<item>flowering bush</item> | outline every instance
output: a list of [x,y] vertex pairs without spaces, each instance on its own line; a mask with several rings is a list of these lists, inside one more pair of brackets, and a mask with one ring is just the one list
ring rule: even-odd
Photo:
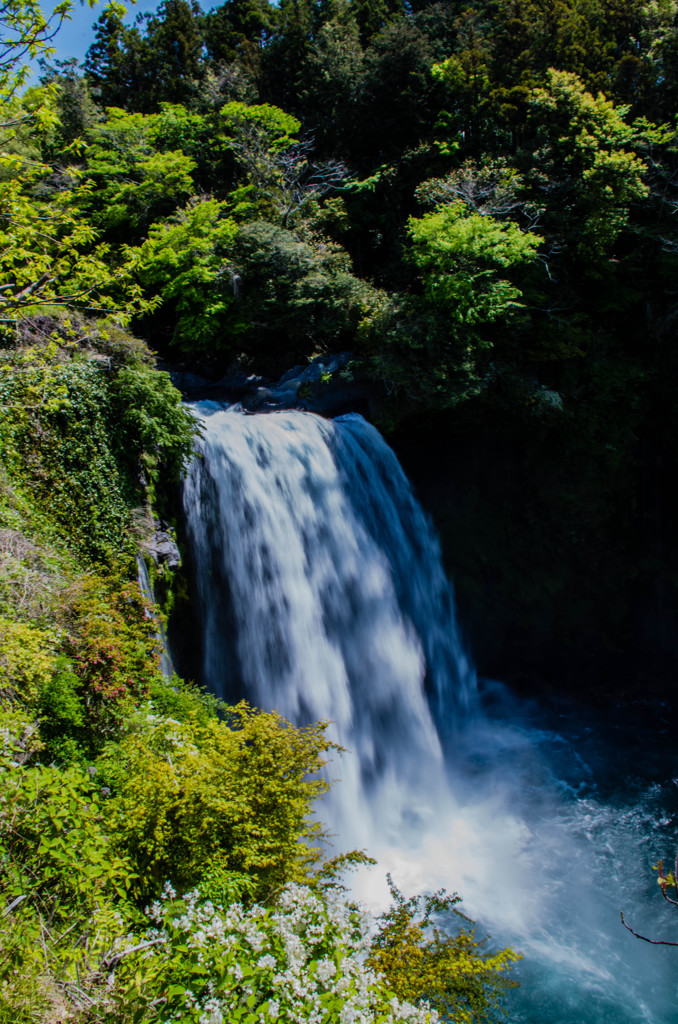
[[382,976],[367,968],[364,961],[369,944],[367,919],[331,890],[322,894],[292,882],[284,887],[272,908],[255,905],[248,909],[235,902],[225,910],[195,890],[176,900],[174,890],[167,884],[161,900],[154,903],[148,912],[153,926],[135,958],[127,956],[120,964],[133,982],[122,998],[126,1011],[133,1007],[135,1021],[193,1024],[266,1024],[276,1021],[310,1024],[436,1024],[439,1015],[425,1003],[417,1007],[398,999],[388,988]]

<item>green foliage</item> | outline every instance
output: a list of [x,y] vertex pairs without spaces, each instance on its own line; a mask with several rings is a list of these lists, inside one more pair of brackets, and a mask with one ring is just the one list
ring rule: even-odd
[[126,457],[132,470],[141,462],[151,482],[157,478],[160,465],[171,479],[177,479],[192,454],[196,427],[194,419],[181,402],[181,395],[172,385],[169,375],[142,363],[131,366],[122,366],[111,382],[109,388],[112,415],[116,424],[115,444],[122,456]]
[[234,243],[234,263],[242,278],[244,292],[239,314],[251,323],[248,347],[266,353],[286,348],[300,355],[342,347],[350,338],[371,300],[372,289],[353,275],[347,255],[338,245],[329,245],[318,240],[303,241],[294,233],[263,221],[255,221],[240,229]]
[[154,225],[140,250],[139,273],[141,279],[149,288],[160,291],[165,308],[173,312],[173,341],[190,351],[206,351],[228,343],[227,332],[230,322],[233,303],[233,271],[230,262],[237,226],[227,214],[227,204],[213,198],[193,202],[164,223]]
[[[149,617],[136,581],[130,583],[124,577],[107,580],[82,578],[72,606],[77,619],[77,627],[65,645],[71,663],[63,668],[51,689],[50,698],[60,697],[57,717],[78,727],[84,718],[85,728],[76,728],[72,732],[85,751],[97,751],[111,735],[118,735],[127,717],[139,701],[147,695],[151,679],[159,673],[159,656],[155,622]],[[45,720],[46,732],[57,743],[58,737],[52,718]],[[73,703],[76,692],[73,685],[72,673],[76,675],[78,708]]]
[[85,725],[87,712],[83,704],[81,680],[73,670],[71,662],[62,655],[55,662],[51,673],[40,688],[38,704],[41,737],[46,750],[45,759],[51,762],[65,762],[77,755],[77,742],[76,737],[81,736]]
[[101,797],[91,777],[79,768],[57,769],[40,765],[11,773],[5,761],[2,778],[4,801],[0,815],[0,836],[4,889],[9,904],[21,894],[35,910],[63,920],[73,913],[83,918],[94,908],[97,898],[112,891],[124,899],[130,875],[129,865],[111,850],[102,812]]
[[142,237],[153,221],[170,213],[194,192],[193,172],[197,166],[195,160],[178,149],[168,149],[164,139],[183,135],[183,129],[192,126],[188,116],[180,119],[173,115],[177,109],[167,105],[163,113],[154,115],[132,114],[117,108],[108,108],[106,119],[90,130],[87,151],[87,175],[92,183],[80,202],[95,224],[123,237],[127,241]]
[[545,75],[549,67],[566,69],[578,75],[589,89],[608,92],[627,76],[633,80],[638,74],[638,54],[637,39],[641,28],[644,3],[640,0],[622,3],[617,0],[607,0],[603,3],[582,3],[577,0],[562,0],[546,5],[534,0],[503,0],[492,28],[492,39],[495,58],[495,72],[502,82],[518,81],[532,84]]
[[523,231],[512,221],[501,222],[492,217],[468,212],[461,201],[440,207],[422,218],[411,218],[409,222],[413,262],[422,270],[426,297],[431,303],[443,306],[456,324],[472,324],[490,322],[506,316],[521,296],[520,290],[507,279],[497,275],[533,259],[542,240],[537,234]]
[[43,1015],[55,1001],[63,1007],[68,1001],[69,985],[79,991],[88,984],[85,978],[120,928],[123,914],[134,920],[125,895],[131,879],[129,864],[112,850],[103,815],[103,801],[93,777],[77,768],[59,770],[42,766],[15,768],[4,729],[0,729],[0,892],[5,908],[0,944],[0,1014],[6,1019],[10,1012],[27,1021]]
[[327,787],[316,775],[330,746],[322,724],[301,728],[293,727],[273,713],[255,711],[242,704],[229,711],[227,721],[191,719],[181,722],[144,711],[138,727],[105,754],[101,763],[115,799],[112,803],[118,845],[132,861],[139,877],[136,888],[142,898],[157,894],[170,873],[182,891],[198,883],[210,863],[252,877],[256,897],[262,897],[290,878],[304,879],[308,866],[318,858],[317,842],[324,836],[322,825],[306,820],[313,802]]
[[125,106],[132,110],[154,113],[162,101],[196,103],[205,71],[198,5],[184,0],[164,0],[155,13],[139,17],[137,26],[126,26],[123,21],[124,9],[121,4],[108,4],[97,23],[95,39],[86,56],[84,68],[95,92],[105,106]]
[[264,172],[259,163],[269,155],[283,152],[295,141],[301,125],[298,119],[277,107],[267,104],[248,105],[239,101],[233,101],[223,106],[219,112],[219,120],[229,143],[252,176]]
[[30,74],[29,62],[39,56],[54,53],[54,48],[50,44],[60,25],[69,15],[72,5],[68,0],[63,0],[47,12],[34,0],[5,0],[0,11],[0,104],[20,91],[27,81]]
[[406,407],[428,403],[434,408],[451,407],[479,394],[484,385],[482,368],[478,364],[478,356],[482,355],[483,343],[473,344],[467,334],[453,332],[447,312],[424,305],[421,300],[401,299],[381,293],[358,327],[358,338],[366,356],[365,369],[369,377],[379,382],[387,395],[397,396],[398,403]]
[[51,681],[54,662],[55,638],[53,634],[30,624],[0,617],[0,699],[11,704],[29,705],[35,702],[39,694]]
[[608,251],[628,221],[630,205],[648,196],[648,188],[643,179],[647,171],[646,163],[631,150],[643,139],[625,120],[629,107],[617,107],[601,94],[596,97],[587,92],[578,77],[570,72],[549,70],[547,85],[532,92],[530,99],[530,122],[536,130],[538,149],[535,155],[535,174],[546,186],[547,194],[552,191],[557,208],[549,209],[549,214],[557,223],[557,229],[580,255],[598,259]]
[[[49,169],[43,166],[27,167],[23,157],[5,152],[0,155],[0,276],[5,283],[0,286],[0,322],[5,333],[23,319],[36,314],[46,305],[108,312],[120,322],[128,322],[133,313],[151,308],[152,302],[142,297],[131,276],[133,260],[112,258],[108,246],[98,243],[94,226],[80,217],[79,208],[89,200],[90,188],[71,179],[66,187],[52,192],[49,186]],[[48,201],[39,196],[43,188],[50,194]]]
[[519,956],[509,949],[492,952],[487,951],[487,939],[478,940],[471,929],[464,927],[451,935],[436,922],[452,923],[454,915],[469,923],[456,907],[461,898],[441,891],[429,896],[405,898],[389,878],[393,906],[379,919],[379,927],[371,943],[367,964],[382,975],[399,998],[414,1002],[424,999],[439,1011],[441,1018],[471,1024],[495,1021],[500,1010],[500,999],[506,989],[517,984],[508,978],[506,973]]
[[[81,209],[91,203],[91,186],[82,183],[78,167],[62,168],[57,176],[43,160],[43,153],[53,145],[58,122],[57,83],[53,82],[45,88],[28,90],[20,99],[15,98],[10,84],[7,93],[0,91],[0,149],[0,322],[3,333],[9,333],[25,317],[35,315],[45,304],[100,311],[107,310],[121,322],[128,322],[132,313],[151,308],[152,302],[142,297],[131,276],[132,261],[121,258],[100,241],[94,224],[81,216]],[[26,16],[45,23],[37,5],[26,4]],[[59,8],[65,16],[69,5],[65,3]]]
[[[476,6],[297,0],[227,2],[204,19],[190,2],[171,0],[130,28],[117,4],[105,10],[87,61],[87,82],[65,66],[25,92],[25,60],[43,54],[68,2],[46,17],[31,0],[8,0],[0,15],[0,311],[5,349],[0,353],[0,737],[16,835],[0,802],[0,884],[7,903],[23,889],[0,940],[0,1015],[14,1020],[114,1013],[96,986],[118,972],[152,1020],[166,996],[187,1018],[191,971],[205,987],[217,976],[235,997],[231,1020],[261,1012],[273,1020],[272,996],[249,1007],[251,977],[264,992],[271,973],[251,954],[245,979],[211,947],[200,967],[192,937],[164,917],[165,945],[146,947],[152,978],[130,948],[139,938],[127,894],[155,894],[168,876],[221,904],[258,898],[313,868],[317,837],[305,817],[321,786],[312,775],[325,751],[321,730],[307,734],[250,711],[233,723],[195,689],[161,680],[154,631],[134,582],[135,509],[165,500],[190,450],[193,428],[166,376],[157,374],[144,347],[119,329],[133,317],[155,344],[272,373],[319,351],[354,348],[386,418],[451,408],[444,425],[474,461],[481,445],[494,472],[454,504],[467,521],[451,552],[467,594],[498,592],[504,618],[529,650],[541,635],[579,638],[607,616],[606,643],[623,648],[643,583],[664,609],[675,602],[676,548],[665,524],[675,521],[675,281],[678,250],[675,135],[651,120],[674,120],[677,91],[675,2],[505,0]],[[512,956],[490,953],[466,930],[447,937],[438,923],[440,905],[397,898],[372,951],[405,994],[436,999],[445,1016],[489,1016]],[[657,551],[637,547],[653,514],[661,507]],[[106,325],[57,314],[63,307],[107,314]],[[324,989],[326,1015],[335,1019],[342,1009]],[[265,911],[261,928],[270,937],[273,910]],[[6,967],[21,963],[24,982]],[[87,876],[82,858],[102,872]]]
[[324,151],[346,153],[351,146],[359,114],[357,109],[363,78],[363,51],[360,41],[359,29],[354,16],[353,5],[345,2],[334,3],[335,16],[324,24],[316,36],[304,67],[304,91],[305,109],[313,124],[315,136]]
[[41,81],[54,89],[54,102],[57,120],[44,144],[45,155],[50,162],[55,161],[61,155],[67,156],[73,152],[87,132],[102,118],[102,114],[95,104],[88,82],[78,74],[78,62],[73,58],[65,61],[57,61],[55,67],[50,67]]
[[201,11],[195,0],[162,0],[155,12],[146,16],[145,46],[142,52],[147,69],[144,82],[147,94],[145,101],[150,109],[162,100],[178,103],[192,103],[197,100],[204,71],[203,46],[200,23]]
[[520,308],[521,290],[508,276],[535,259],[541,236],[521,230],[518,225],[472,209],[459,198],[407,223],[410,237],[409,259],[419,268],[423,282],[424,296],[415,300],[380,295],[359,327],[359,337],[369,353],[369,372],[382,381],[388,390],[403,393],[413,402],[428,401],[437,406],[453,406],[478,394],[485,387],[490,374],[487,353],[494,342],[487,325],[507,326]]
[[[130,109],[137,109],[136,98],[140,100],[143,108],[146,98],[144,86],[146,53],[139,29],[135,26],[125,26],[123,19],[125,11],[120,3],[106,5],[96,24],[94,40],[85,57],[84,68],[93,93],[104,107],[125,105]],[[136,101],[129,102],[133,94]]]
[[123,495],[126,484],[112,455],[108,438],[109,401],[106,393],[107,375],[104,367],[93,362],[54,363],[41,359],[34,349],[20,350],[14,358],[0,365],[0,410],[11,432],[11,446],[23,464],[22,474],[41,500],[49,505],[54,516],[69,527],[74,540],[93,557],[104,557],[116,546],[125,525],[127,513]]
[[[194,425],[166,375],[155,374],[135,340],[123,338],[105,323],[97,330],[73,321],[47,321],[40,344],[0,352],[0,420],[4,433],[6,457],[13,460],[18,479],[25,481],[57,520],[67,527],[71,537],[89,557],[105,559],[118,549],[129,520],[130,508],[139,504],[144,494],[138,477],[142,466],[152,490],[162,465],[171,479],[177,477],[191,449]],[[91,351],[94,344],[103,351]]]
[[226,2],[205,14],[205,41],[211,60],[216,63],[231,62],[240,56],[244,56],[252,49],[262,46],[265,40],[270,37],[276,18],[276,10],[265,0],[226,0]]
[[454,154],[464,143],[469,148],[483,136],[490,113],[492,84],[491,73],[491,53],[483,34],[478,13],[470,8],[457,21],[459,44],[456,52],[441,63],[432,65],[431,76],[445,88],[446,109],[440,113],[437,125],[438,134],[445,128],[444,138],[437,138],[437,147],[446,155]]

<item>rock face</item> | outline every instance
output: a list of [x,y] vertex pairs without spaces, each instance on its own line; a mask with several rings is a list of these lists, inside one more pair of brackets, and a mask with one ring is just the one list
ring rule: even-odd
[[642,699],[650,691],[664,694],[678,705],[678,610],[665,582],[667,571],[649,545],[656,543],[668,552],[671,542],[666,527],[649,518],[641,503],[662,482],[652,476],[649,455],[639,465],[632,457],[604,460],[583,434],[576,436],[570,419],[541,420],[538,431],[531,420],[484,424],[454,412],[434,415],[420,413],[388,438],[425,509],[431,516],[440,536],[446,569],[454,582],[460,619],[481,677],[501,680],[523,690],[542,692],[547,688],[591,699]]
[[147,548],[148,552],[157,564],[165,564],[169,568],[173,570],[178,568],[181,563],[181,557],[178,546],[167,529],[160,528],[155,531],[152,539]]

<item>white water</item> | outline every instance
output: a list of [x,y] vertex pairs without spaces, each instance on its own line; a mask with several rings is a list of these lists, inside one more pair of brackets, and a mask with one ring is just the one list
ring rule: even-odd
[[164,625],[157,611],[154,592],[146,564],[141,555],[137,555],[136,561],[137,565],[137,575],[139,586],[147,605],[147,615],[154,619],[156,627],[156,633],[160,655],[160,665],[162,673],[167,679],[171,679],[175,674]]
[[482,711],[475,678],[457,632],[451,589],[442,569],[437,540],[394,456],[375,430],[354,414],[331,422],[299,411],[253,416],[205,402],[195,409],[203,421],[202,458],[195,461],[185,485],[185,506],[198,583],[203,637],[203,682],[227,699],[244,694],[256,705],[277,709],[293,722],[331,719],[334,738],[348,750],[332,766],[337,782],[320,814],[337,832],[339,848],[365,847],[379,862],[379,868],[359,874],[356,893],[375,906],[385,899],[387,869],[407,893],[445,886],[462,894],[465,908],[497,941],[525,952],[522,989],[509,1003],[509,1020],[536,1024],[598,1022],[668,1024],[678,1020],[678,951],[646,946],[621,928],[618,911],[623,908],[637,930],[678,939],[678,914],[672,934],[661,900],[651,902],[651,865],[667,841],[660,786],[638,786],[632,797],[598,793],[595,777],[576,746],[494,690],[496,712],[491,717]]

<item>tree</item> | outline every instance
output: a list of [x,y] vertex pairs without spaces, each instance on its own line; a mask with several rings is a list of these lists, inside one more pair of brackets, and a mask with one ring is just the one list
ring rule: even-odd
[[358,0],[354,5],[354,14],[360,33],[361,43],[365,46],[389,24],[393,22],[404,13],[404,5],[403,0]]
[[0,11],[7,34],[0,69],[0,124],[4,125],[0,165],[0,322],[5,332],[17,329],[19,322],[46,304],[112,314],[120,323],[152,306],[132,279],[133,254],[113,254],[108,246],[99,242],[95,228],[82,215],[82,209],[91,203],[91,187],[81,182],[78,170],[62,168],[57,172],[41,159],[43,150],[49,143],[49,132],[58,123],[56,83],[28,92],[19,99],[15,96],[26,76],[25,57],[51,53],[48,44],[56,22],[66,17],[70,8],[66,3],[59,5],[47,20],[33,0],[22,3],[11,0]]
[[509,0],[502,0],[495,9],[490,37],[493,54],[493,72],[496,83],[506,88],[518,84],[529,87],[541,84],[550,66],[566,70],[579,76],[589,90],[610,93],[617,79],[619,66],[637,55],[643,8],[643,0]]
[[630,66],[620,68],[620,77],[623,72],[627,80],[627,102],[633,103],[635,109],[654,120],[661,121],[670,121],[674,118],[678,97],[678,9],[674,0],[654,0],[642,6],[641,24],[637,34],[641,45],[639,54]]
[[318,33],[308,54],[302,76],[303,86],[301,95],[304,117],[310,122],[316,146],[323,152],[331,155],[346,154],[351,148],[358,116],[358,104],[363,82],[363,54],[358,27],[352,5],[345,0],[336,0],[332,5],[333,16],[325,22]]
[[262,98],[296,113],[299,106],[298,97],[302,87],[303,74],[302,70],[321,20],[320,3],[316,0],[281,0],[278,10],[277,30],[269,45],[262,51],[261,75],[259,82]]
[[69,15],[73,5],[72,0],[63,0],[46,16],[37,0],[3,0],[0,4],[0,103],[4,103],[20,91],[30,75],[30,61],[40,56],[47,56],[55,51],[50,45],[60,26]]
[[231,195],[235,216],[246,219],[263,218],[277,223],[286,228],[297,228],[317,213],[318,202],[327,194],[341,187],[348,175],[346,168],[336,160],[315,164],[310,161],[312,146],[310,140],[298,141],[300,121],[279,108],[268,104],[248,105],[235,101],[223,106],[218,114],[216,142],[222,149],[233,154],[244,178],[243,182]]
[[105,229],[110,239],[130,243],[142,240],[152,222],[170,214],[195,191],[192,175],[197,163],[179,148],[172,149],[162,143],[163,134],[171,144],[181,130],[175,108],[166,109],[162,114],[129,113],[119,108],[109,108],[106,119],[94,126],[89,135],[89,144],[86,151],[86,174],[89,186],[82,198],[82,206],[95,226]]
[[115,106],[134,109],[144,109],[146,92],[146,57],[144,41],[138,28],[124,25],[124,8],[116,3],[108,6],[97,21],[95,29],[95,39],[86,54],[83,67],[94,94],[102,106]]
[[202,25],[202,11],[195,0],[164,0],[153,15],[146,15],[145,51],[147,94],[147,109],[156,110],[161,102],[180,103],[190,106],[195,104],[199,96],[200,85],[206,70]]
[[[507,971],[521,957],[509,948],[493,953],[486,950],[487,940],[477,939],[473,930],[464,926],[473,923],[458,910],[459,896],[442,891],[422,897],[404,898],[389,876],[389,883],[393,904],[381,917],[368,954],[367,965],[382,975],[398,997],[413,1003],[424,1001],[437,1010],[443,1020],[453,1020],[462,1024],[481,1024],[495,1020],[501,996],[507,988],[515,987],[517,983],[507,977]],[[456,915],[457,923],[464,922],[455,934],[447,931],[442,922],[449,926]]]
[[225,721],[213,718],[205,722],[158,719],[141,734],[133,732],[101,759],[100,766],[112,793],[109,820],[114,840],[123,856],[128,856],[138,873],[135,889],[142,899],[158,895],[169,875],[184,893],[215,867],[251,875],[253,898],[262,899],[288,880],[305,881],[309,867],[320,859],[319,843],[327,836],[322,824],[308,819],[313,802],[328,788],[319,773],[333,744],[325,736],[326,722],[297,728],[274,713],[251,709],[246,703],[228,709]]
[[64,61],[57,61],[53,64],[42,61],[43,74],[40,84],[56,86],[55,105],[58,121],[53,130],[54,138],[47,143],[48,157],[52,163],[58,157],[63,160],[68,158],[67,152],[76,140],[81,140],[103,115],[94,102],[89,81],[78,73],[78,63],[74,58]]
[[318,351],[336,350],[351,344],[355,331],[369,301],[372,288],[351,273],[350,259],[345,251],[321,238],[302,240],[295,233],[265,221],[255,221],[242,226],[234,241],[233,261],[241,282],[240,316],[247,322],[247,350],[272,357],[279,355],[297,361]]
[[153,301],[145,298],[133,280],[134,256],[131,252],[120,258],[113,257],[108,246],[97,242],[96,230],[81,215],[82,206],[90,200],[89,188],[72,181],[65,187],[51,194],[48,200],[36,198],[35,189],[48,182],[50,170],[38,167],[28,171],[20,157],[3,159],[4,180],[0,181],[0,292],[0,321],[5,332],[15,330],[21,320],[36,313],[43,306],[69,307],[111,316],[119,322],[128,322],[133,314],[152,307]]
[[266,0],[225,0],[227,1],[206,14],[204,20],[204,32],[205,44],[211,61],[217,65],[234,61],[244,53],[248,46],[258,49],[266,45],[273,35],[277,18],[276,9]]
[[459,147],[465,152],[477,152],[483,141],[485,121],[489,113],[492,82],[490,65],[491,58],[484,25],[477,11],[470,9],[459,16],[455,23],[457,38],[454,53],[444,61],[433,66],[431,70],[433,79],[445,87],[445,109],[438,120],[439,130],[445,128],[446,139],[439,138],[438,145],[445,151],[450,152]]
[[137,25],[127,27],[122,20],[126,9],[116,2],[110,4],[97,22],[95,39],[85,58],[84,69],[101,103],[106,106],[118,106],[133,111],[156,112],[162,102],[196,104],[206,69],[202,27],[202,14],[195,0],[163,0],[155,13],[137,17]]
[[144,287],[160,294],[163,306],[151,327],[155,331],[166,327],[173,343],[193,352],[215,353],[220,350],[229,350],[233,343],[228,331],[236,326],[233,320],[234,291],[233,244],[238,225],[228,216],[227,203],[210,199],[191,202],[166,221],[152,226],[148,237],[139,250],[138,273]]
[[411,258],[422,273],[425,295],[428,301],[445,309],[453,324],[469,326],[488,323],[508,315],[521,297],[521,290],[502,274],[533,259],[542,240],[539,235],[524,231],[511,221],[503,221],[478,212],[469,212],[463,201],[455,201],[419,218],[411,218],[408,225],[411,242]]
[[431,213],[408,220],[408,258],[419,270],[424,296],[381,296],[360,326],[359,336],[367,351],[370,371],[392,392],[400,392],[414,402],[426,402],[430,407],[446,408],[481,393],[493,375],[490,352],[502,334],[520,311],[522,292],[514,277],[535,260],[541,237],[516,225],[468,207],[463,199],[457,199],[436,207]]
[[643,143],[647,126],[638,128],[627,123],[628,107],[615,105],[601,94],[594,96],[586,91],[580,79],[572,73],[550,69],[546,87],[532,90],[529,103],[528,128],[532,134],[533,155],[529,159],[531,181],[536,202],[542,197],[546,208],[544,226],[547,231],[553,232],[583,259],[596,260],[609,252],[617,238],[628,222],[631,205],[647,198],[648,188],[644,180],[647,170],[646,162],[633,150]]
[[429,40],[411,20],[401,19],[387,24],[364,51],[363,77],[358,115],[359,120],[355,148],[352,156],[358,166],[373,166],[397,160],[408,147],[415,147],[428,137],[437,112],[437,88],[430,75],[433,55]]

